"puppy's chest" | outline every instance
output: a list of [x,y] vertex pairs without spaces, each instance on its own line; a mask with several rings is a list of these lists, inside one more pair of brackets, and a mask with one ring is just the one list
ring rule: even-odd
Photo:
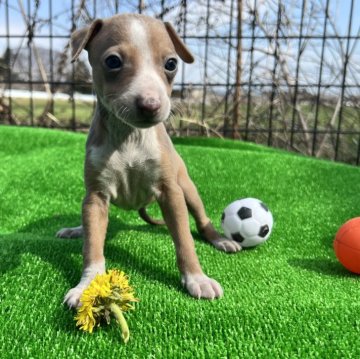
[[92,147],[90,153],[90,161],[97,171],[97,181],[105,194],[109,195],[112,202],[122,208],[127,209],[138,209],[149,203],[154,195],[160,175],[160,151],[156,143],[148,143],[136,144],[130,143],[117,148],[106,145],[99,147]]

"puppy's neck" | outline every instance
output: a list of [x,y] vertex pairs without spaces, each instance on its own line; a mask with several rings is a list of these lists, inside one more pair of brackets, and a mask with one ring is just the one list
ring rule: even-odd
[[152,132],[152,128],[144,129],[139,129],[131,126],[127,124],[117,117],[112,113],[102,104],[100,99],[98,98],[95,114],[93,121],[92,127],[94,127],[94,132],[98,133],[100,129],[104,141],[116,148],[120,147],[124,144],[131,142],[135,143],[144,141],[148,134]]

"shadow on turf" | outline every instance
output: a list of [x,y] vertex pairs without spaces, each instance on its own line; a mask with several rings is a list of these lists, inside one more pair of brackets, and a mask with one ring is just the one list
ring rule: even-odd
[[[25,253],[31,253],[49,263],[61,271],[64,277],[69,282],[69,286],[74,286],[78,282],[81,271],[81,265],[82,239],[60,239],[55,237],[56,232],[61,228],[66,226],[70,227],[79,225],[80,220],[80,216],[76,215],[55,215],[42,218],[27,225],[12,234],[0,235],[2,249],[0,252],[0,274],[5,273],[10,270],[19,266],[21,255]],[[107,258],[125,268],[131,268],[150,280],[155,280],[177,289],[181,289],[178,276],[169,273],[156,266],[156,261],[147,262],[124,249],[119,245],[112,245],[111,240],[118,236],[119,232],[125,232],[129,230],[153,234],[165,234],[169,236],[169,245],[171,245],[171,239],[166,226],[152,226],[148,224],[136,225],[126,223],[110,215],[106,239],[105,254]],[[209,245],[209,243],[203,240],[197,232],[192,231],[193,238]],[[137,245],[135,237],[133,246]]]
[[[21,263],[22,254],[31,254],[42,259],[42,261],[49,263],[58,271],[68,283],[68,289],[76,285],[80,277],[82,266],[81,254],[82,250],[82,239],[60,239],[55,237],[56,232],[65,226],[71,227],[79,225],[80,219],[79,215],[53,215],[33,222],[21,228],[15,233],[0,236],[2,250],[0,252],[0,275],[18,267]],[[106,258],[112,262],[117,263],[120,268],[130,268],[140,274],[149,281],[156,281],[174,288],[181,293],[187,295],[180,284],[179,275],[165,271],[160,267],[156,265],[156,261],[148,258],[142,258],[121,247],[121,243],[114,244],[113,240],[122,231],[135,231],[156,234],[165,234],[169,236],[169,245],[171,245],[171,239],[166,226],[153,226],[146,224],[138,225],[128,224],[110,215],[106,240],[105,253]],[[53,317],[56,326],[62,331],[77,333],[78,329],[72,323],[72,312],[66,311],[59,304]],[[194,239],[204,242],[197,232],[192,232]],[[135,237],[134,246],[138,245]],[[60,304],[63,297],[58,298]]]
[[345,278],[351,278],[358,277],[358,275],[352,273],[347,270],[336,260],[333,248],[333,242],[335,233],[330,232],[328,235],[324,235],[321,240],[322,246],[324,249],[327,248],[328,252],[334,259],[321,257],[315,258],[293,258],[288,260],[289,265],[298,268],[309,271],[315,272],[320,274],[334,277]]
[[288,260],[288,264],[293,267],[294,267],[324,275],[341,278],[348,277],[354,277],[355,275],[351,273],[344,268],[342,266],[339,262],[326,258],[293,258]]
[[[0,235],[1,245],[2,249],[0,252],[0,273],[2,274],[20,265],[22,254],[30,253],[49,263],[62,273],[63,277],[68,281],[68,289],[77,284],[80,277],[82,264],[81,256],[82,246],[82,239],[60,239],[55,237],[55,233],[61,228],[65,226],[75,226],[79,224],[79,216],[75,215],[55,215],[38,220],[23,227],[17,232],[12,234]],[[107,242],[105,248],[106,254],[106,258],[118,264],[120,268],[130,268],[142,275],[148,280],[152,281],[156,281],[178,290],[182,291],[178,275],[165,271],[156,264],[156,260],[149,261],[149,258],[142,258],[121,247],[121,245],[112,243],[111,240],[121,231],[133,230],[141,232],[162,234],[169,233],[165,227],[151,226],[147,224],[141,225],[133,225],[124,223],[117,218],[110,217],[107,235]],[[137,245],[135,238],[133,246]],[[169,245],[171,245],[171,241],[169,237]]]
[[[82,239],[60,239],[55,237],[56,232],[61,228],[66,226],[70,227],[79,225],[80,219],[79,215],[55,215],[42,218],[27,225],[19,229],[16,233],[4,235],[0,235],[0,239],[3,239],[2,244],[2,250],[0,253],[0,274],[17,267],[20,263],[20,258],[23,253],[30,253],[41,258],[60,270],[71,286],[77,284],[81,270],[81,263]],[[171,239],[166,226],[152,226],[148,224],[135,225],[126,223],[110,215],[105,248],[105,257],[125,268],[129,267],[141,274],[149,280],[155,280],[177,289],[181,288],[178,275],[174,275],[164,271],[156,265],[156,261],[145,261],[122,248],[121,245],[115,245],[110,241],[118,236],[119,232],[125,232],[129,230],[152,234],[166,234],[169,238],[169,245],[171,245]],[[197,232],[192,232],[194,239],[206,243]],[[134,246],[137,246],[136,238],[134,238]]]

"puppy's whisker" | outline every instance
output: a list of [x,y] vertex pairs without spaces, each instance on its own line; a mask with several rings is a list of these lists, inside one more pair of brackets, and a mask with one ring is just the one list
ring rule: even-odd
[[123,105],[123,108],[119,116],[121,117],[122,116],[128,117],[127,116],[129,112],[129,108],[127,106]]
[[120,119],[124,121],[126,121],[127,114],[129,113],[129,108],[127,106],[123,105],[118,109],[118,110],[116,114],[116,116]]

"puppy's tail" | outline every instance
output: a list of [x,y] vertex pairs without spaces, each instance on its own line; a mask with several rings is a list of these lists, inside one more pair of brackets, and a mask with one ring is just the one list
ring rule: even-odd
[[141,218],[146,222],[152,225],[163,225],[166,223],[162,220],[160,220],[154,219],[148,215],[148,214],[145,207],[144,207],[140,209],[139,208],[138,212]]

